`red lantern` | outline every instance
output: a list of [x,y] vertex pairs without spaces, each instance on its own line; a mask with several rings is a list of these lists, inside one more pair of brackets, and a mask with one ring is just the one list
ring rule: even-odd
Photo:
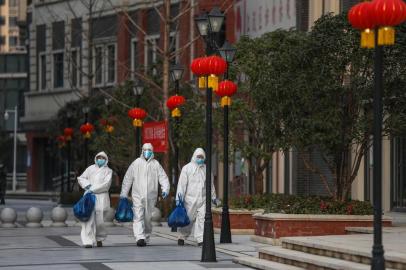
[[201,62],[202,58],[197,58],[193,60],[190,67],[191,67],[191,70],[195,75],[199,77],[203,75],[201,69],[200,64],[200,60]]
[[65,136],[64,135],[61,135],[57,136],[57,141],[60,143],[64,143],[65,141]]
[[373,20],[377,26],[395,26],[401,23],[405,20],[405,3],[401,0],[375,0],[371,2],[372,6],[373,14],[372,13]]
[[222,58],[218,56],[213,56],[209,57],[209,73],[212,74],[219,76],[225,73],[227,66],[227,62]]
[[147,115],[146,111],[140,108],[133,108],[128,111],[128,116],[133,119],[133,126],[137,127],[141,127],[142,125],[142,121]]
[[175,95],[176,96],[172,96],[167,100],[166,104],[167,106],[171,111],[178,107],[182,106],[185,102],[185,98],[183,96]]
[[348,14],[348,19],[354,28],[362,30],[361,35],[361,47],[366,48],[374,48],[375,42],[375,37],[373,28],[377,25],[373,19],[373,6],[371,2],[363,2],[356,5],[351,8]]
[[237,89],[237,85],[231,81],[227,80],[220,82],[218,90],[215,93],[219,96],[221,97],[221,105],[222,107],[227,106],[231,106],[231,96],[232,96],[236,93]]
[[218,90],[215,93],[220,97],[228,96],[229,97],[233,96],[236,92],[237,90],[237,86],[234,82],[227,80],[223,80],[225,81],[220,82]]
[[371,2],[363,2],[353,6],[348,13],[348,19],[354,29],[355,28],[361,30],[369,29],[373,29],[376,25],[374,20],[373,19],[373,7]]
[[72,128],[65,128],[64,130],[64,134],[66,141],[68,141],[72,140],[73,135],[74,133],[74,129]]
[[82,134],[83,134],[86,139],[89,139],[91,137],[91,133],[94,131],[94,127],[93,125],[89,123],[84,123],[86,124],[81,125],[80,130]]
[[172,117],[176,118],[177,117],[181,117],[181,112],[179,108],[177,108],[181,106],[185,103],[185,99],[183,96],[175,95],[176,96],[172,96],[167,100],[166,104],[167,106],[171,111],[171,113]]

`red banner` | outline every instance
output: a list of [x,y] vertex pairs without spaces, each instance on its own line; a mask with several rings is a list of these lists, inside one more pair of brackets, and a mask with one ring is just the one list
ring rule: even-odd
[[145,122],[143,126],[143,143],[149,143],[153,144],[154,152],[167,152],[168,148],[168,130],[167,123],[166,121],[162,121],[160,122]]

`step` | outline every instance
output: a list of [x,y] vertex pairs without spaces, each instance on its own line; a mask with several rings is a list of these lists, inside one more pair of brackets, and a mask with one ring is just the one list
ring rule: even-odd
[[255,269],[268,270],[301,270],[306,268],[302,268],[294,266],[279,263],[262,259],[257,258],[249,256],[244,256],[242,257],[238,257],[233,259],[233,262],[243,265],[255,268]]
[[365,264],[358,263],[327,257],[311,254],[306,253],[294,250],[287,249],[278,246],[263,248],[259,250],[259,258],[286,264],[287,264],[311,270],[370,270],[370,266]]
[[[286,249],[294,250],[311,254],[334,258],[348,261],[370,265],[371,261],[371,249],[362,249],[361,247],[353,248],[349,247],[348,243],[338,243],[326,240],[324,241],[321,240],[322,237],[289,237],[281,239],[282,247]],[[406,259],[403,254],[397,254],[393,251],[385,252],[386,267],[397,269],[406,269]]]

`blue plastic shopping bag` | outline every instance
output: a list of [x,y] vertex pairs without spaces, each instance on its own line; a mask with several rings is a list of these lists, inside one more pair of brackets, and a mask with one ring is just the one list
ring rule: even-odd
[[132,208],[133,205],[131,201],[126,198],[120,198],[118,206],[116,210],[115,217],[115,219],[119,222],[129,222],[133,221],[134,216]]
[[95,206],[96,198],[94,194],[92,193],[87,193],[74,205],[73,210],[75,217],[81,221],[85,222],[89,220],[93,211]]
[[184,227],[189,225],[190,224],[190,220],[187,214],[186,208],[184,207],[184,203],[181,197],[179,195],[179,203],[173,211],[168,218],[168,226],[171,227]]

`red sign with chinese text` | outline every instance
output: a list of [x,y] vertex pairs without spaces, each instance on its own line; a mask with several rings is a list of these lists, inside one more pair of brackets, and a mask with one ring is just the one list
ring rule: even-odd
[[167,152],[168,148],[168,132],[167,123],[166,121],[163,121],[159,122],[145,122],[143,126],[143,144],[145,143],[149,143],[153,144],[154,152]]

